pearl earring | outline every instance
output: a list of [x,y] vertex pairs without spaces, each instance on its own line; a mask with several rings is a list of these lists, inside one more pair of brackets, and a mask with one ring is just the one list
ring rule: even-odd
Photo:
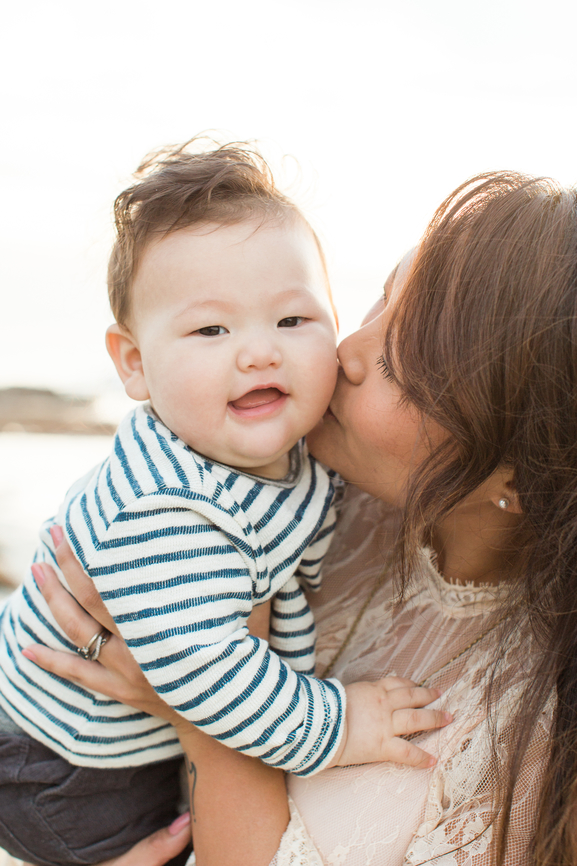
[[501,509],[505,510],[509,507],[510,503],[510,502],[507,498],[503,497],[498,501],[498,505]]

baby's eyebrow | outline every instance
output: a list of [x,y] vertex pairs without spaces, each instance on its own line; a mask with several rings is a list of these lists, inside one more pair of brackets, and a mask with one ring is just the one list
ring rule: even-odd
[[[239,304],[227,301],[223,299],[207,297],[208,298],[194,299],[185,304],[181,309],[176,312],[175,317],[177,319],[194,311],[213,311],[217,314],[222,313],[232,313],[238,308]],[[267,299],[271,304],[288,301],[310,299],[315,297],[313,292],[307,288],[295,288],[281,289],[280,291],[270,293]]]
[[278,299],[285,299],[290,300],[294,298],[297,299],[301,298],[310,297],[314,293],[311,289],[307,288],[300,288],[296,288],[286,289],[280,290],[277,294]]
[[206,298],[208,299],[193,300],[189,302],[181,309],[176,313],[175,318],[178,318],[193,311],[198,311],[206,310],[218,312],[230,312],[235,309],[235,305],[229,302],[215,298]]

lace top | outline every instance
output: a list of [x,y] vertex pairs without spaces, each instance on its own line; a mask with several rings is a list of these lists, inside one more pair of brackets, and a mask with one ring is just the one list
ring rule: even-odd
[[[391,579],[385,580],[372,599],[349,643],[331,672],[345,683],[395,674],[442,688],[441,705],[455,715],[454,722],[442,730],[419,735],[415,741],[439,759],[432,770],[421,770],[388,763],[329,769],[309,778],[287,777],[291,802],[291,820],[271,866],[415,866],[432,862],[437,866],[490,866],[493,829],[492,791],[495,787],[496,768],[483,702],[488,670],[495,655],[496,628],[468,650],[468,645],[491,627],[497,602],[507,590],[505,586],[465,586],[448,583],[439,574],[429,551],[423,551],[405,602],[395,606]],[[350,491],[340,520],[338,532],[325,567],[323,591],[313,602],[319,631],[318,668],[320,672],[335,656],[357,615],[382,573],[395,518],[384,505],[357,491]],[[523,866],[527,858],[541,769],[545,756],[554,703],[550,698],[534,736],[524,768],[517,779],[507,861],[512,866]],[[512,735],[511,718],[530,666],[533,649],[528,638],[525,645],[500,649],[506,674],[495,715],[498,741],[497,760],[505,754]]]

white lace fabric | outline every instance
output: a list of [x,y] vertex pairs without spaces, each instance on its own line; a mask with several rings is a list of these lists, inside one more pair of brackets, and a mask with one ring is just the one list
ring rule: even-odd
[[[495,817],[492,802],[498,764],[506,755],[511,736],[511,722],[530,664],[532,644],[506,648],[503,657],[504,680],[494,718],[498,741],[497,759],[493,756],[483,700],[489,666],[495,655],[496,628],[467,650],[468,645],[491,627],[497,602],[506,589],[502,586],[461,586],[448,583],[437,573],[430,553],[424,550],[407,598],[400,608],[394,604],[392,581],[386,580],[376,593],[331,674],[345,683],[395,674],[442,688],[443,694],[438,703],[455,715],[455,721],[444,729],[419,735],[414,740],[438,759],[432,770],[419,770],[389,763],[330,769],[308,778],[288,777],[292,818],[271,866],[489,866],[493,856],[491,844]],[[313,600],[319,635],[317,654],[319,671],[331,662],[349,631],[356,616],[383,571],[395,518],[381,504],[355,491],[347,497],[338,532],[325,567],[322,593]],[[507,857],[509,866],[523,866],[531,836],[537,789],[546,753],[554,702],[549,700],[516,786]]]

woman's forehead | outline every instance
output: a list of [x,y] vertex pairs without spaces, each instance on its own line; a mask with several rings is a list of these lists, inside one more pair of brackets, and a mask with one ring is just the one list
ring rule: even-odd
[[387,303],[395,303],[406,281],[407,276],[416,256],[418,248],[414,246],[410,251],[405,254],[399,263],[391,273],[386,282],[384,288],[384,293]]
[[383,313],[385,305],[390,305],[391,310],[399,295],[401,289],[404,284],[406,277],[416,254],[417,248],[415,247],[406,254],[390,273],[384,285],[383,294],[371,307],[364,317],[361,326],[364,326]]

